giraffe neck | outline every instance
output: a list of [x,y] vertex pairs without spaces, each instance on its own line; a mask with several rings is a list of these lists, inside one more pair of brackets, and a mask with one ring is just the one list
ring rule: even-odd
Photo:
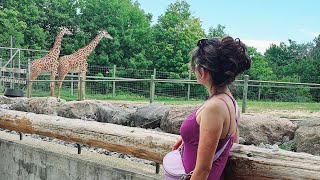
[[80,53],[84,56],[86,57],[90,55],[90,54],[95,48],[103,37],[101,34],[98,34],[88,45],[82,48],[77,52]]
[[61,44],[62,39],[64,34],[61,32],[59,32],[55,40],[55,42],[52,48],[49,52],[47,56],[52,57],[56,59],[59,57]]

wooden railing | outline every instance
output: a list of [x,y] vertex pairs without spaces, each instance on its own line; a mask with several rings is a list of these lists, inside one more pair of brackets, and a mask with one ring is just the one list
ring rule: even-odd
[[[165,154],[171,150],[171,146],[176,140],[178,136],[171,134],[143,129],[135,127],[128,127],[114,124],[86,121],[78,119],[71,119],[55,116],[44,115],[0,109],[0,128],[14,130],[18,132],[36,134],[81,144],[104,148],[111,151],[115,151],[132,155],[141,158],[161,163]],[[234,144],[229,159],[230,161],[226,169],[227,174],[226,179],[320,179],[320,156],[314,156],[309,154],[286,151],[280,149],[274,150],[236,144]]]

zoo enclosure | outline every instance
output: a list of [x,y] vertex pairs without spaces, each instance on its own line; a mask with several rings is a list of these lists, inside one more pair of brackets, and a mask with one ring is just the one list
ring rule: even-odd
[[[151,102],[165,100],[194,100],[205,99],[207,95],[206,89],[197,83],[193,74],[189,73],[178,74],[170,72],[166,72],[155,70],[147,70],[120,68],[115,66],[111,67],[105,67],[93,65],[89,65],[85,82],[80,83],[86,83],[86,97],[97,99],[147,99]],[[320,84],[316,83],[306,83],[299,82],[302,78],[297,79],[297,82],[284,82],[270,81],[250,80],[248,76],[240,76],[232,86],[235,97],[243,100],[244,112],[246,99],[255,100],[308,102],[320,102]],[[6,88],[18,88],[26,91],[26,85],[30,81],[28,77],[28,62],[44,56],[47,51],[14,48],[0,47],[0,61],[1,69],[0,88],[3,93]],[[83,98],[78,96],[80,89],[78,91],[78,84],[80,80],[76,74],[69,74],[64,81],[62,89],[62,98],[73,100]],[[33,83],[33,87],[32,91],[34,96],[50,96],[50,84],[49,74],[42,74]],[[319,77],[310,77],[311,82],[315,79],[319,79]],[[304,78],[304,81],[309,80]]]

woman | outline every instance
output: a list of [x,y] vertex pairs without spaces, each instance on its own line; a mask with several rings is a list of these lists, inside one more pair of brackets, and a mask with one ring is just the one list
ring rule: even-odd
[[[238,143],[239,133],[237,126],[237,122],[239,118],[239,114],[237,104],[230,91],[228,85],[234,81],[237,75],[250,68],[251,64],[251,60],[247,53],[245,45],[239,40],[228,36],[221,39],[202,39],[198,41],[197,47],[193,50],[190,64],[192,72],[194,72],[198,82],[206,87],[209,93],[209,98],[204,104],[187,118],[182,124],[180,129],[182,138],[179,138],[177,142],[173,145],[173,150],[179,148],[183,141],[182,162],[187,173],[193,172],[190,180],[220,179],[228,158],[229,153],[233,143]],[[213,160],[216,152],[224,148],[218,159]]]

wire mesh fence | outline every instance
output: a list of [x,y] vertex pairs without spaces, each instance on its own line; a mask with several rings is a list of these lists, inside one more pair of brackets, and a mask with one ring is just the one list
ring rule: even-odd
[[[208,95],[207,91],[202,85],[198,84],[194,75],[187,72],[179,74],[171,72],[166,72],[155,70],[129,69],[115,66],[107,67],[93,65],[89,65],[87,69],[85,85],[86,98],[91,99],[139,99],[150,100],[152,88],[151,83],[151,76],[154,76],[154,100],[159,101],[167,99],[186,100],[201,100],[206,99]],[[261,81],[255,80],[249,80],[248,87],[248,99],[256,101],[275,101],[308,102],[320,102],[320,76],[298,76],[291,82]],[[47,51],[32,50],[12,48],[4,48],[0,47],[1,73],[0,89],[2,94],[6,88],[16,88],[26,90],[28,62],[46,55]],[[69,100],[76,100],[78,97],[79,77],[77,73],[71,73],[63,80],[61,91],[61,98]],[[50,79],[49,74],[42,74],[33,82],[32,91],[32,96],[50,96]],[[238,99],[242,99],[244,83],[243,76],[239,76],[237,80],[230,87],[234,95]],[[56,79],[55,84],[56,93],[58,83]]]

